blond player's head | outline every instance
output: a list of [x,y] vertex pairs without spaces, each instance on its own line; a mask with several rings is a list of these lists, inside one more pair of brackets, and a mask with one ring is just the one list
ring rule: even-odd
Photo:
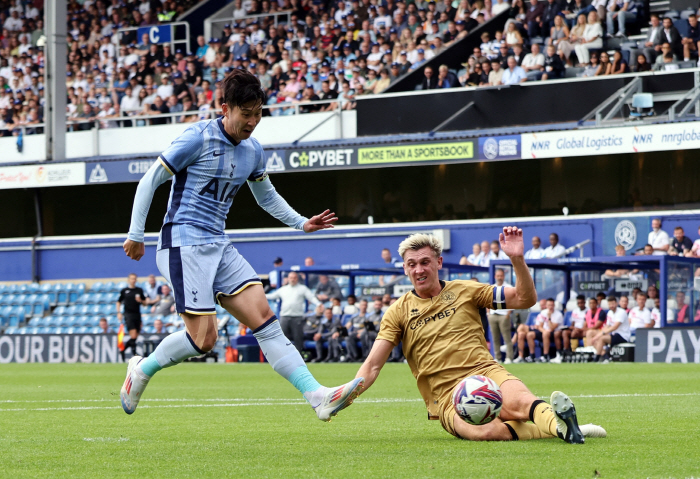
[[434,236],[425,234],[415,234],[410,236],[402,242],[399,247],[399,253],[403,259],[404,263],[404,272],[409,278],[419,296],[425,298],[436,296],[440,291],[440,287],[438,271],[442,268],[442,243],[440,239]]
[[410,250],[416,251],[426,247],[429,247],[433,252],[437,258],[441,256],[443,247],[442,241],[438,237],[427,234],[420,233],[411,235],[400,243],[398,251],[401,257],[405,260],[405,253]]

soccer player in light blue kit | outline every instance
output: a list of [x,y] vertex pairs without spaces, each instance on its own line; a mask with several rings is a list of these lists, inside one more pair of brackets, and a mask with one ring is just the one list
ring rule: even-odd
[[265,96],[258,79],[244,70],[235,70],[223,80],[223,116],[215,120],[201,121],[191,126],[166,149],[141,180],[136,191],[129,234],[123,246],[127,256],[137,261],[145,254],[144,231],[147,214],[156,188],[173,176],[168,208],[160,234],[156,259],[159,270],[173,287],[177,311],[184,320],[186,329],[167,336],[147,359],[136,355],[129,361],[126,378],[120,393],[123,410],[130,415],[134,412],[146,386],[156,372],[212,350],[217,339],[216,302],[251,329],[270,365],[301,392],[321,420],[326,421],[353,402],[365,382],[361,377],[336,388],[322,387],[310,373],[296,348],[284,335],[276,317],[269,307],[260,280],[252,268],[233,246],[224,232],[226,217],[236,193],[247,181],[258,204],[273,216],[291,227],[308,233],[332,227],[337,218],[327,210],[308,219],[295,212],[274,189],[265,171],[265,160],[262,147],[251,135],[261,118]]

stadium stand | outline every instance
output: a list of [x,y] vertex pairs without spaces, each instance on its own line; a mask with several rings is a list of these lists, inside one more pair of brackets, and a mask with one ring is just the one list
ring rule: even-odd
[[[98,121],[100,128],[198,121],[219,112],[218,82],[233,68],[246,68],[259,76],[268,96],[268,114],[279,115],[354,108],[355,97],[379,93],[416,70],[421,70],[416,89],[492,86],[514,82],[695,67],[700,33],[694,11],[667,11],[662,21],[656,12],[650,18],[643,1],[609,2],[608,6],[595,8],[584,1],[552,1],[546,8],[546,15],[538,22],[534,21],[525,2],[456,1],[375,4],[366,0],[349,2],[233,2],[229,20],[212,38],[197,37],[194,51],[162,45],[153,45],[120,28],[172,22],[196,1],[101,1],[68,4],[69,38],[67,84],[69,88],[68,116],[71,130],[92,129]],[[0,135],[41,133],[43,129],[44,91],[44,57],[43,2],[9,2],[0,2],[2,24],[0,71]],[[452,48],[462,51],[460,64],[441,64],[441,53]],[[506,19],[504,27],[491,36],[479,27]],[[625,4],[627,23],[611,18]],[[548,2],[534,2],[539,10]],[[508,65],[508,57],[514,57],[516,65]],[[123,117],[136,116],[132,122]]]

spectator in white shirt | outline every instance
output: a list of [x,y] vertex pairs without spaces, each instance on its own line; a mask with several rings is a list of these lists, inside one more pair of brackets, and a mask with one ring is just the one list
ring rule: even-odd
[[652,230],[648,236],[648,243],[654,248],[653,255],[666,255],[669,249],[670,242],[668,234],[661,229],[662,223],[660,219],[656,218],[652,220]]
[[266,294],[267,300],[276,300],[281,299],[282,303],[280,311],[280,324],[286,337],[291,339],[300,353],[303,349],[303,344],[304,340],[303,333],[305,306],[307,301],[315,305],[320,304],[309,288],[304,285],[299,283],[299,275],[295,272],[290,272],[287,278],[289,283],[271,293]]
[[565,247],[559,243],[559,238],[557,233],[551,233],[549,236],[550,246],[544,250],[544,258],[551,259],[560,257],[564,255],[565,251]]
[[550,362],[549,354],[550,346],[555,331],[559,329],[563,326],[563,314],[555,309],[555,300],[549,297],[546,301],[546,308],[535,318],[535,326],[528,331],[526,335],[530,352],[530,360],[525,362],[534,362],[535,340],[541,341],[543,346],[540,362]]
[[646,293],[638,292],[636,298],[637,307],[636,306],[630,310],[628,317],[630,325],[630,331],[633,335],[638,328],[652,328],[654,325],[654,321],[652,320],[650,311],[645,306],[647,299]]
[[606,345],[614,346],[621,343],[629,342],[630,338],[630,326],[627,313],[622,308],[618,307],[617,298],[613,296],[608,296],[608,303],[609,310],[607,314],[606,324],[599,332],[592,337],[592,343],[596,350],[595,361],[603,361],[604,356],[603,351]]
[[482,258],[483,258],[483,254],[481,253],[481,249],[479,243],[475,243],[473,246],[473,253],[466,257],[467,263],[465,264],[479,266]]
[[576,299],[576,308],[572,310],[570,320],[571,324],[570,328],[565,329],[562,331],[564,352],[572,353],[571,342],[570,344],[571,339],[578,339],[582,341],[585,338],[587,329],[586,318],[586,314],[589,310],[586,306],[586,298],[582,295],[578,295]]
[[490,252],[490,245],[488,241],[484,240],[485,241],[482,241],[480,246],[481,256],[482,254],[479,264],[479,266],[483,266],[488,267],[489,264],[488,260],[488,256]]
[[[506,349],[506,358],[503,364],[511,364],[513,357],[512,330],[510,315],[512,310],[503,309],[497,310],[488,310],[488,319],[489,325],[492,335],[494,351],[497,351],[496,358],[500,361],[500,350],[501,336]],[[503,287],[511,287],[511,285],[504,282],[505,274],[503,269],[497,268],[494,274],[495,281],[494,290],[494,295],[505,294]]]
[[545,57],[540,51],[540,45],[534,42],[531,47],[531,53],[526,54],[520,66],[527,72],[528,79],[533,80],[540,80],[544,71]]
[[508,257],[500,248],[499,242],[494,240],[490,244],[490,250],[482,261],[482,266],[489,266],[491,260],[497,260],[508,259]]
[[545,250],[541,246],[541,239],[537,236],[532,237],[532,249],[528,250],[524,255],[524,259],[531,259],[535,260],[545,258]]

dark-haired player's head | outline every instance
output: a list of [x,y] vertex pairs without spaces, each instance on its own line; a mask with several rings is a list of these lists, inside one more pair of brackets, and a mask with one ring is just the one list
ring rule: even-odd
[[224,78],[222,88],[223,97],[222,102],[223,122],[225,130],[233,139],[237,143],[250,137],[262,117],[262,108],[265,102],[265,94],[257,77],[245,70],[235,69]]

